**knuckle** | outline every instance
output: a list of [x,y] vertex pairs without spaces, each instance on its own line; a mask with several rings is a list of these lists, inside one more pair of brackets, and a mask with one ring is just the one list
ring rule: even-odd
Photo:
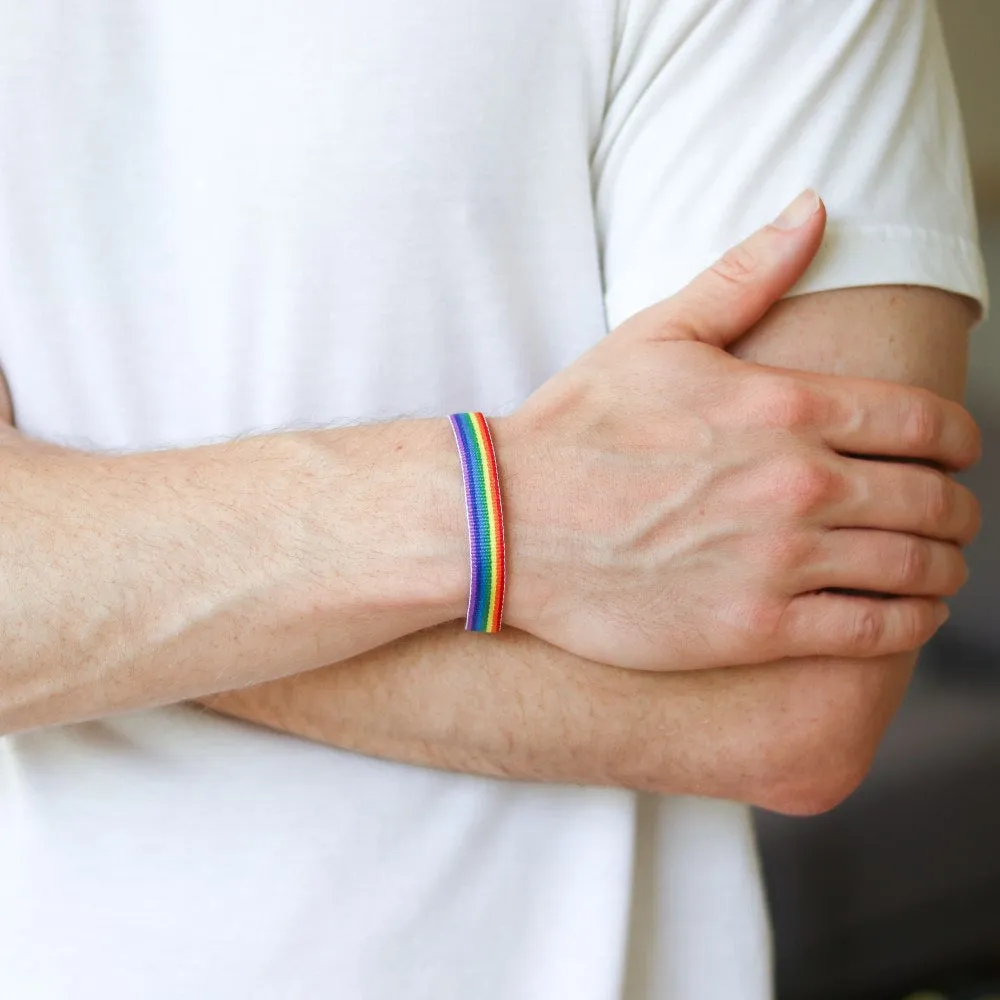
[[933,634],[935,627],[930,602],[926,602],[926,606],[921,608],[912,608],[900,617],[893,647],[901,651],[911,651],[919,649]]
[[850,624],[850,630],[847,638],[850,648],[859,655],[866,655],[878,650],[885,634],[885,623],[883,617],[871,606],[867,604],[857,609]]
[[804,535],[790,532],[783,532],[768,540],[764,558],[764,563],[772,577],[784,577],[804,566],[815,551],[816,543]]
[[735,615],[738,625],[746,635],[752,638],[757,646],[766,646],[776,635],[780,629],[782,613],[781,603],[762,597],[758,598],[746,598],[735,607]]
[[940,409],[929,394],[914,396],[910,401],[904,422],[902,432],[904,440],[920,457],[940,439],[943,417]]
[[903,649],[909,651],[917,650],[927,642],[933,635],[937,628],[931,608],[928,603],[927,608],[919,611],[914,611],[905,617],[900,628],[900,644]]
[[945,475],[928,470],[925,476],[926,489],[924,499],[925,509],[924,513],[929,524],[936,525],[942,524],[947,521],[954,508],[955,485]]
[[767,383],[758,394],[756,401],[756,417],[758,422],[766,426],[784,429],[797,429],[815,422],[817,403],[815,392],[808,387],[786,379],[778,379]]
[[733,283],[742,284],[754,273],[758,265],[757,258],[746,245],[738,245],[728,250],[712,267],[712,272],[718,277],[727,283]]
[[898,582],[900,591],[904,593],[917,591],[927,577],[929,566],[929,555],[926,543],[916,537],[903,537],[898,574]]
[[946,543],[940,543],[942,550],[942,566],[939,574],[940,578],[939,592],[935,596],[954,596],[967,582],[969,575],[969,568],[963,553],[957,546]]
[[946,419],[952,434],[947,436],[954,442],[949,455],[949,464],[956,469],[965,469],[978,463],[982,456],[982,436],[980,428],[969,412],[958,404],[954,404]]
[[793,515],[803,517],[816,513],[831,501],[836,491],[836,473],[821,462],[805,458],[800,458],[783,464],[775,471],[774,485],[783,504]]

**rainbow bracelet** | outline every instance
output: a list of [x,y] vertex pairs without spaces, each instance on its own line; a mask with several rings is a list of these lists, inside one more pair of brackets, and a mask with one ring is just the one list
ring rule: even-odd
[[503,523],[498,470],[491,436],[485,417],[479,412],[451,414],[450,420],[460,454],[466,492],[470,546],[470,592],[465,628],[471,631],[494,633],[500,631],[503,608],[505,581],[505,556]]

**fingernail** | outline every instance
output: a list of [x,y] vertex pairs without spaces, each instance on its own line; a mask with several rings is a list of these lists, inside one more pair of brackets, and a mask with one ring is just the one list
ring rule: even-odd
[[799,228],[807,222],[818,210],[820,202],[818,194],[815,190],[808,188],[795,198],[774,221],[773,225],[777,228],[790,230]]
[[936,611],[936,625],[939,627],[943,625],[948,619],[950,615],[950,611],[947,605],[943,604],[939,604]]

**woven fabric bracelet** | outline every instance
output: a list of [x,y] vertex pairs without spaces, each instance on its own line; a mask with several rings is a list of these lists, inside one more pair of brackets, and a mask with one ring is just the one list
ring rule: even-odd
[[465,626],[467,630],[494,633],[500,631],[503,608],[505,580],[505,556],[503,523],[498,470],[489,428],[482,412],[452,414],[449,418],[459,450],[463,472],[467,505],[470,546],[470,593]]

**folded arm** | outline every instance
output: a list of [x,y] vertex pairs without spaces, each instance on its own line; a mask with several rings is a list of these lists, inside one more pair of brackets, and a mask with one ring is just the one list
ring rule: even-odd
[[[730,798],[792,813],[813,812],[834,805],[859,782],[908,682],[916,654],[864,659],[813,657],[758,666],[679,673],[651,673],[619,670],[584,660],[514,629],[490,638],[463,633],[459,625],[445,625],[375,649],[347,663],[211,698],[207,704],[217,711],[326,744],[409,763],[520,779],[600,784]],[[739,356],[775,366],[896,380],[960,399],[965,379],[967,333],[977,314],[972,302],[937,290],[911,287],[877,287],[821,293],[780,302],[734,350]]]
[[[959,547],[975,531],[975,498],[935,470],[879,460],[890,455],[961,468],[977,458],[977,429],[961,408],[925,390],[891,385],[890,377],[955,392],[964,366],[962,340],[972,312],[964,303],[929,291],[861,291],[800,300],[767,312],[804,270],[819,244],[825,215],[815,196],[799,200],[798,222],[762,228],[677,295],[635,316],[545,385],[498,428],[511,517],[509,637],[489,646],[442,626],[460,616],[466,575],[458,464],[445,420],[264,436],[203,448],[119,456],[86,454],[30,441],[9,429],[0,448],[2,600],[0,604],[0,727],[10,730],[96,718],[120,710],[202,697],[340,663],[343,678],[306,678],[263,690],[247,710],[244,694],[212,705],[281,728],[413,762],[556,780],[594,781],[723,795],[799,810],[830,802],[858,777],[908,668],[877,658],[916,650],[940,622],[941,599],[965,579]],[[741,353],[788,366],[882,375],[878,381],[799,373],[737,360],[723,350],[765,318]],[[602,665],[662,672],[757,664],[757,674],[720,669],[670,685]],[[786,673],[787,684],[753,699],[758,677]],[[797,656],[816,658],[771,669],[760,665]],[[550,685],[533,693],[525,671]]]

